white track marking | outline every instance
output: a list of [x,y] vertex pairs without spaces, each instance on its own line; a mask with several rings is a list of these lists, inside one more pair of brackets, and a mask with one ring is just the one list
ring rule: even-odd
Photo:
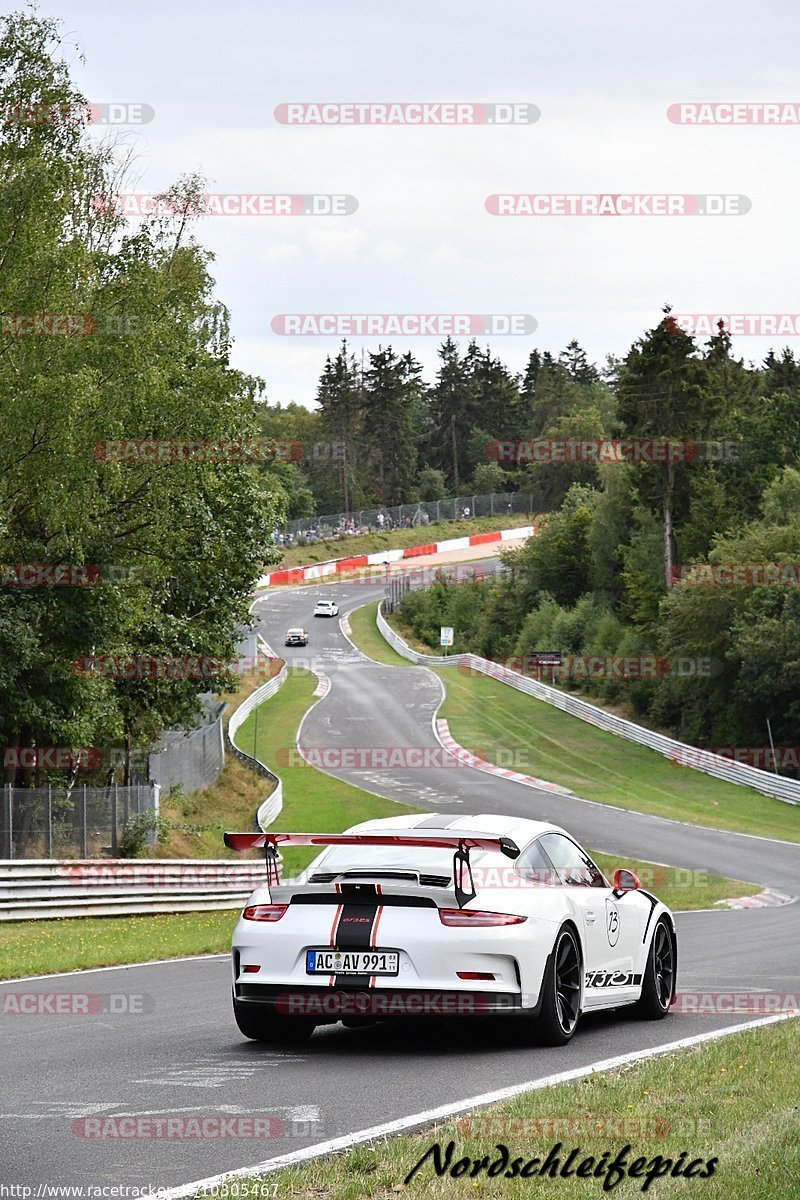
[[106,971],[113,971],[177,963],[228,958],[228,952],[215,953],[146,961],[78,969],[56,973],[14,977],[0,980],[0,986],[7,984],[16,984],[21,982],[60,978]]
[[358,1145],[439,1121],[472,1109],[508,1100],[524,1093],[580,1079],[595,1072],[605,1072],[627,1064],[661,1056],[680,1049],[686,1049],[749,1029],[762,1027],[798,1017],[798,1013],[779,1014],[685,1038],[658,1046],[602,1060],[589,1065],[457,1101],[333,1139],[265,1161],[252,1167],[238,1169],[172,1188],[160,1190],[158,1200],[183,1200],[194,1195],[198,1190],[210,1188],[237,1178],[251,1178],[307,1162],[327,1154],[346,1150]]

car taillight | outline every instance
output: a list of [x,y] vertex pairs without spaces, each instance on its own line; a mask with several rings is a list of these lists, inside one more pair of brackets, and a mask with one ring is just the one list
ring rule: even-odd
[[249,906],[244,909],[243,916],[245,919],[257,921],[276,921],[280,920],[287,910],[288,905],[282,904],[262,904]]
[[446,926],[465,927],[483,927],[500,926],[516,924],[526,921],[527,917],[518,915],[483,911],[474,911],[462,909],[439,909],[439,917],[442,924]]

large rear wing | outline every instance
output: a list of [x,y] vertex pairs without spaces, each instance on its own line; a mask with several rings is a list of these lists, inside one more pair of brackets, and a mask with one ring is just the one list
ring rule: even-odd
[[467,832],[448,834],[444,833],[424,834],[412,831],[389,833],[344,833],[336,834],[267,832],[259,833],[225,832],[224,838],[225,845],[232,850],[263,849],[267,865],[268,882],[279,882],[277,851],[279,846],[333,846],[342,845],[388,847],[392,846],[453,849],[454,853],[453,866],[456,898],[460,908],[476,896],[469,858],[470,849],[477,849],[499,852],[512,859],[516,859],[521,851],[512,839],[502,836],[492,836]]
[[234,850],[275,847],[287,845],[304,846],[359,845],[368,846],[403,846],[414,847],[495,850],[515,859],[521,851],[511,839],[501,836],[490,836],[465,832],[461,834],[419,834],[411,831],[407,833],[347,833],[335,834],[267,832],[259,833],[225,832],[224,837],[225,846]]

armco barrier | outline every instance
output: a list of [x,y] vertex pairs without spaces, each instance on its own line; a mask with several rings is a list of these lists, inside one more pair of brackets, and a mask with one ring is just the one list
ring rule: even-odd
[[[264,859],[97,859],[65,860],[0,860],[0,921],[65,917],[101,916],[182,911],[202,911],[240,908],[254,888],[265,881]],[[279,673],[252,693],[230,716],[227,734],[231,752],[275,786],[257,810],[256,819],[260,828],[265,830],[282,809],[282,781],[266,766],[234,745],[234,735],[255,707],[277,690],[286,678],[285,663]],[[260,647],[267,657],[274,658],[263,640]]]
[[383,614],[381,601],[377,614],[377,626],[385,640],[402,656],[419,665],[436,666],[466,664],[472,669],[496,679],[603,730],[644,746],[694,769],[734,784],[751,787],[763,794],[794,805],[800,804],[800,781],[790,780],[751,766],[715,756],[713,762],[691,762],[698,754],[698,749],[635,724],[555,688],[473,654],[458,654],[445,657],[422,654],[412,649],[397,632],[390,627]]
[[[280,778],[258,759],[242,750],[235,743],[235,736],[240,727],[254,709],[278,690],[287,677],[287,669],[284,663],[279,673],[249,695],[230,717],[227,730],[227,737],[230,750],[239,760],[245,763],[263,777],[274,782],[274,787],[259,807],[256,816],[257,825],[264,830],[275,821],[282,808],[282,784]],[[267,651],[266,644],[262,642],[261,649],[270,657],[276,657]]]
[[412,558],[467,549],[472,546],[513,541],[535,535],[536,526],[530,525],[445,540],[437,543],[386,550],[364,555],[346,557],[312,565],[294,567],[272,572],[261,577],[255,587],[260,588],[277,585],[294,584],[321,579],[366,567],[378,567]]
[[0,921],[72,917],[105,916],[181,911],[202,911],[240,908],[254,888],[265,881],[264,860],[251,858],[238,861],[227,859],[146,859],[0,860]]

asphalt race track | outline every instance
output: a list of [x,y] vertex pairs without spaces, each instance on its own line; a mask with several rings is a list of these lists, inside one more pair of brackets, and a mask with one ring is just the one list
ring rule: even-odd
[[[663,1022],[641,1022],[622,1013],[584,1018],[574,1041],[564,1049],[531,1049],[496,1022],[474,1027],[438,1024],[347,1030],[340,1026],[321,1028],[301,1049],[281,1051],[245,1042],[231,1017],[228,959],[216,958],[96,971],[42,981],[0,984],[0,995],[17,992],[73,992],[140,997],[138,1012],[18,1016],[4,1011],[4,1084],[0,1098],[3,1182],[37,1187],[40,1183],[173,1186],[243,1166],[458,1099],[749,1019],[733,1015],[671,1015]],[[382,795],[426,809],[473,813],[499,811],[556,821],[592,847],[740,878],[794,895],[800,893],[800,845],[713,831],[587,803],[467,769],[430,768],[414,770],[338,770],[334,774]],[[337,620],[312,618],[315,599],[334,595],[343,613],[383,593],[380,585],[348,584],[274,592],[255,605],[263,636],[286,658],[311,659],[332,685],[302,724],[302,747],[437,747],[430,722],[442,696],[437,678],[423,668],[396,669],[367,661],[342,637]],[[797,993],[800,902],[778,908],[679,914],[679,991]],[[284,1135],[267,1139],[191,1140],[86,1138],[82,1117],[123,1115],[276,1115],[283,1123]],[[282,649],[285,629],[303,623],[312,635],[307,649]]]

